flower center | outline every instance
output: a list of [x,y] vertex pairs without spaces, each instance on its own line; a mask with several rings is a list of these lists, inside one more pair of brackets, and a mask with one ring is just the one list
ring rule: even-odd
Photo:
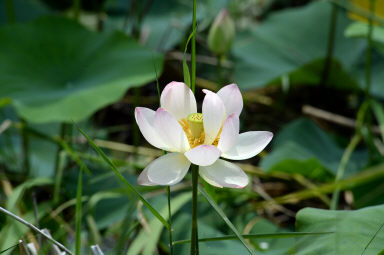
[[193,113],[188,116],[187,119],[181,119],[179,122],[183,129],[186,135],[189,142],[191,148],[204,144],[205,136],[203,124],[203,115],[200,113]]
[[200,138],[202,133],[204,132],[203,121],[203,114],[201,113],[195,113],[188,115],[187,120],[189,124],[191,132],[194,138]]
[[[194,113],[189,115],[188,115],[187,119],[182,119],[178,122],[182,127],[188,139],[191,148],[197,147],[198,146],[204,144],[205,136],[203,122],[203,114],[201,113]],[[221,132],[222,130],[222,126],[216,138],[212,144],[212,145],[217,146],[220,139]]]

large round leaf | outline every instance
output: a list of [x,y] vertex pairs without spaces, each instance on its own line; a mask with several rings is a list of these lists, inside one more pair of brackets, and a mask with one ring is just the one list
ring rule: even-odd
[[138,86],[155,79],[154,65],[161,69],[161,56],[141,47],[132,39],[119,32],[100,34],[88,31],[80,25],[70,20],[59,17],[43,17],[31,23],[6,26],[0,29],[0,97],[8,97],[12,99],[12,103],[19,115],[30,121],[36,122],[69,121],[78,121],[89,116],[97,110],[119,99],[127,89],[133,86]]
[[[46,7],[42,1],[38,0],[12,0],[15,21],[19,22],[23,22],[30,21],[34,19],[40,15],[44,15],[49,13],[50,10]],[[7,8],[6,9],[7,4],[5,3],[8,1],[0,1],[0,24],[2,25],[7,23],[8,21]]]
[[305,236],[297,238],[295,250],[297,255],[315,255],[319,254],[336,255],[344,254],[353,255],[376,255],[383,249],[384,237],[384,232],[381,228],[384,221],[384,205],[369,207],[354,211],[333,211],[310,208],[306,208],[298,212],[296,219],[296,231],[303,232],[333,232],[329,234],[310,236]]
[[[319,179],[328,178],[330,173],[336,175],[338,167],[345,148],[340,147],[331,136],[311,121],[307,119],[298,119],[285,126],[281,131],[276,134],[272,142],[273,146],[272,152],[262,159],[260,166],[267,171],[280,171],[300,173],[308,177]],[[346,168],[345,176],[349,176],[355,174],[366,166],[368,158],[367,150],[358,150],[353,152]],[[328,172],[323,171],[328,170]]]
[[[233,52],[236,58],[235,73],[235,81],[244,89],[250,89],[265,86],[273,80],[287,74],[291,74],[291,85],[295,79],[299,79],[301,84],[318,84],[320,80],[319,78],[323,69],[323,62],[318,60],[325,59],[327,48],[327,43],[329,31],[329,22],[332,11],[332,4],[320,1],[316,1],[304,7],[285,10],[279,12],[271,15],[259,26],[254,26],[250,32],[239,35],[234,43]],[[351,86],[342,80],[332,81],[331,79],[338,76],[331,73],[337,71],[345,77],[345,72],[350,72],[352,68],[362,56],[365,45],[365,41],[346,39],[343,34],[346,27],[349,23],[345,13],[339,12],[335,37],[334,57],[342,67],[332,68],[328,83],[339,83],[344,86]],[[311,65],[298,76],[304,76],[299,78],[291,73],[307,65]]]

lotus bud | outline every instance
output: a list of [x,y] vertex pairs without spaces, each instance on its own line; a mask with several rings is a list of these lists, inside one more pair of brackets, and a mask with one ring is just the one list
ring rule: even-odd
[[230,49],[235,35],[235,26],[234,22],[228,13],[226,9],[223,9],[217,16],[214,21],[209,31],[208,38],[208,46],[211,51],[219,55],[223,55],[227,53]]

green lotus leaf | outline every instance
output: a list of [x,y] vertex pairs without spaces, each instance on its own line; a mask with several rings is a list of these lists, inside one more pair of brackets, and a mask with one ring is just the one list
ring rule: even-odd
[[42,123],[59,121],[64,122],[78,121],[88,117],[97,110],[116,101],[123,96],[127,89],[135,86],[139,86],[155,79],[154,65],[161,70],[163,57],[140,46],[137,42],[120,32],[96,33],[87,30],[79,24],[66,18],[53,16],[40,18],[30,23],[9,25],[0,28],[0,97],[9,97],[18,114],[29,121]]
[[[265,86],[279,78],[274,84],[281,84],[280,77],[289,74],[290,84],[296,83],[308,85],[314,85],[319,84],[323,69],[323,61],[326,57],[327,47],[327,39],[329,35],[329,22],[332,11],[332,4],[321,1],[315,1],[303,7],[283,10],[272,14],[258,26],[253,26],[250,30],[237,36],[233,48],[233,53],[236,57],[235,74],[235,80],[242,89],[251,89]],[[332,67],[327,81],[328,85],[336,85],[345,87],[346,89],[355,88],[355,84],[351,84],[339,79],[333,80],[339,78],[340,74],[344,77],[353,73],[354,67],[363,56],[365,47],[364,40],[354,40],[345,38],[344,31],[350,22],[346,14],[340,11],[337,21],[333,58],[334,65],[340,67]]]
[[297,238],[295,248],[295,254],[300,255],[309,255],[322,254],[337,255],[341,254],[358,255],[362,254],[369,255],[377,255],[383,248],[384,236],[384,232],[382,228],[384,220],[384,206],[382,205],[352,211],[334,211],[311,208],[306,208],[299,211],[296,217],[296,231],[311,232],[331,232],[331,234],[314,236],[305,236]]

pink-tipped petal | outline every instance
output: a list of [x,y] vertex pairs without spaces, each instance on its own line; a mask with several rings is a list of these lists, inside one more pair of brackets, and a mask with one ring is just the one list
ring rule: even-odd
[[176,120],[181,120],[179,119],[187,118],[189,114],[198,112],[197,111],[196,101],[193,93],[188,86],[181,82],[170,82],[164,89],[161,95],[160,101],[161,107],[165,109],[170,113],[171,113]]
[[136,107],[135,110],[135,118],[139,128],[142,134],[147,141],[153,146],[158,148],[163,149],[165,148],[165,144],[161,139],[156,130],[154,127],[154,123],[155,111],[152,110],[147,108],[141,107]]
[[272,132],[266,131],[251,131],[249,132],[241,133],[238,138],[234,146],[228,151],[222,154],[222,157],[233,160],[242,160],[247,159],[253,157],[262,151],[268,144],[271,140],[273,136]]
[[157,185],[157,184],[150,181],[148,177],[148,170],[147,168],[143,170],[140,174],[138,178],[138,183],[139,185],[148,186],[153,186]]
[[196,147],[188,151],[184,154],[193,164],[201,166],[207,166],[212,164],[219,158],[221,153],[219,149],[216,147],[212,145],[208,145],[204,144]]
[[168,151],[175,152],[179,152],[183,153],[190,149],[188,140],[181,126],[172,115],[163,108],[159,108],[156,112],[154,119],[154,126],[161,139],[166,145]]
[[236,165],[227,161],[219,159],[213,165],[207,166],[200,166],[199,169],[200,176],[210,184],[217,187],[241,188],[245,187],[248,183],[248,176],[244,173],[242,169]]
[[227,116],[228,115],[235,113],[236,113],[239,117],[243,107],[243,101],[241,93],[237,85],[235,84],[230,84],[220,89],[217,93],[217,94],[221,99],[223,101],[225,108]]
[[139,177],[139,184],[146,185],[171,185],[175,184],[179,182],[183,179],[187,172],[191,163],[189,161],[182,153],[169,153],[151,162],[143,171]]
[[203,118],[203,122],[205,137],[204,144],[212,144],[216,138],[223,124],[225,116],[225,110],[223,102],[217,94],[212,92],[208,90],[202,90],[206,94],[205,96],[202,107]]
[[226,120],[223,126],[223,127],[218,145],[219,150],[223,153],[231,149],[236,142],[239,134],[239,118],[237,114],[233,112]]

